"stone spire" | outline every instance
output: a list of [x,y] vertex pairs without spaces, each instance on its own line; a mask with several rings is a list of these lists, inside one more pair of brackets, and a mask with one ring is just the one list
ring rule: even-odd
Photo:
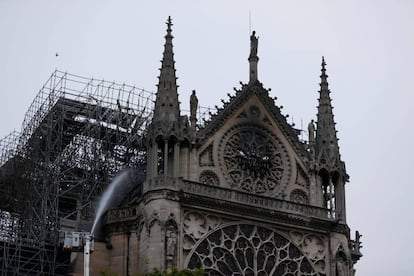
[[322,57],[321,81],[319,94],[320,93],[317,117],[317,127],[315,140],[316,152],[316,160],[319,164],[319,167],[324,168],[330,171],[339,169],[340,163],[340,156],[337,136],[335,127],[334,116],[332,111],[333,109],[331,102],[330,93],[328,86],[326,70],[324,57]]
[[341,223],[346,223],[345,190],[345,184],[349,178],[346,172],[345,163],[341,159],[334,121],[333,108],[331,102],[330,91],[328,87],[326,68],[326,64],[324,58],[322,57],[321,81],[319,94],[320,93],[317,117],[317,126],[315,140],[315,164],[321,178],[321,182],[323,189],[324,206],[335,212],[334,213],[335,218]]
[[180,117],[179,103],[178,98],[175,69],[175,64],[173,50],[173,46],[172,41],[173,37],[171,33],[172,31],[171,27],[172,27],[171,17],[169,17],[166,23],[167,25],[167,33],[165,37],[165,40],[163,56],[161,63],[160,73],[156,99],[154,113],[153,121],[160,121],[168,123],[178,122]]
[[170,16],[167,21],[167,33],[165,36],[165,40],[163,56],[161,63],[159,82],[157,86],[157,91],[153,116],[151,124],[148,128],[147,141],[147,179],[160,176],[169,177],[179,177],[182,173],[180,168],[181,142],[185,140],[189,142],[189,128],[187,116],[180,116],[180,112],[177,89],[175,65],[172,40],[172,24]]
[[251,36],[250,37],[250,54],[248,59],[249,63],[249,81],[250,83],[254,82],[258,80],[258,74],[257,70],[259,58],[257,55],[258,45],[258,37],[256,37],[255,32],[256,31],[253,31]]

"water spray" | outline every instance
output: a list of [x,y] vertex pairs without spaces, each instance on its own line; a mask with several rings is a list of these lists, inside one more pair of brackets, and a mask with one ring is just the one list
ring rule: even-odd
[[129,175],[129,170],[124,170],[124,171],[115,177],[110,184],[103,194],[99,202],[92,228],[91,233],[92,235],[96,236],[95,234],[96,228],[101,218],[105,212],[110,206],[114,198],[113,197],[114,194],[119,194],[122,186],[128,181],[126,181]]

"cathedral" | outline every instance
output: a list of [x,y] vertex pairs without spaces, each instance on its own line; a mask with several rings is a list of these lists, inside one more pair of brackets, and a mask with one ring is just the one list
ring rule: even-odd
[[[351,238],[351,231],[347,224],[345,186],[349,179],[344,162],[341,158],[327,78],[325,61],[322,57],[319,95],[316,120],[308,124],[308,141],[300,141],[299,130],[290,125],[258,78],[258,38],[254,32],[250,35],[249,80],[234,91],[212,117],[202,125],[198,116],[198,99],[195,91],[190,95],[190,116],[182,115],[177,91],[176,74],[173,47],[172,23],[170,17],[167,22],[167,29],[153,116],[145,137],[146,155],[145,179],[138,184],[136,195],[133,199],[107,211],[101,226],[99,237],[95,237],[94,252],[91,256],[91,274],[106,270],[123,275],[151,272],[155,268],[163,271],[175,268],[192,270],[201,268],[210,275],[296,275],[319,276],[355,276],[354,264],[362,257],[360,235],[356,230],[355,238]],[[81,272],[81,255],[74,271]]]

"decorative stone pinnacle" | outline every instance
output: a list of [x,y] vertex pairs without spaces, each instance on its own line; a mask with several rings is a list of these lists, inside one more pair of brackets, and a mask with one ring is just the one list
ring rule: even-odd
[[320,84],[317,119],[317,127],[315,139],[317,160],[321,161],[328,170],[335,170],[339,168],[340,156],[339,149],[335,126],[334,117],[332,110],[333,108],[331,102],[330,91],[328,86],[326,70],[326,63],[324,57],[322,57],[321,70],[321,80]]
[[166,23],[167,25],[167,34],[170,35],[172,31],[172,28],[171,28],[173,24],[172,23],[171,16],[169,16]]
[[163,56],[161,63],[160,73],[156,99],[155,103],[154,116],[154,120],[158,120],[168,122],[178,122],[180,115],[179,105],[177,89],[178,86],[176,82],[177,78],[176,77],[174,62],[173,45],[172,41],[173,39],[171,26],[173,25],[171,21],[171,17],[168,17],[166,24],[167,24],[167,33],[165,37],[165,40]]

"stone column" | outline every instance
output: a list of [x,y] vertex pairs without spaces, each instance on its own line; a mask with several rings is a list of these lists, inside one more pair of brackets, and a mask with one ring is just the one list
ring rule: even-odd
[[173,176],[175,177],[179,177],[180,175],[180,145],[178,141],[174,144],[174,169]]
[[336,211],[338,215],[340,222],[345,223],[346,223],[346,219],[345,192],[344,181],[340,178],[337,182],[335,186],[335,195]]
[[164,176],[167,176],[168,174],[168,142],[167,138],[164,142]]

